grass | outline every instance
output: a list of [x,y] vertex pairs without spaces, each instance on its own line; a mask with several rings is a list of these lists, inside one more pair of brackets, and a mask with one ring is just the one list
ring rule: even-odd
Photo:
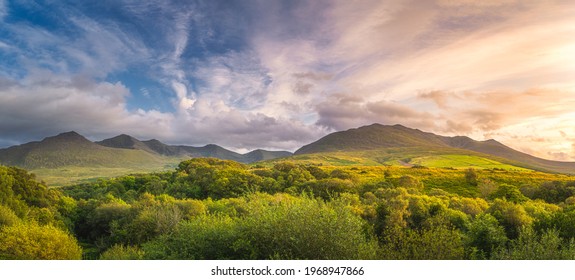
[[466,168],[489,169],[496,169],[511,170],[526,171],[530,169],[528,169],[506,164],[490,159],[482,157],[470,155],[446,155],[428,156],[416,158],[411,160],[410,163],[415,165],[419,165],[429,167],[437,167]]
[[151,164],[138,166],[124,167],[92,167],[68,166],[57,168],[43,168],[30,170],[30,172],[35,174],[38,179],[45,182],[48,186],[55,187],[65,186],[85,182],[90,182],[102,178],[109,178],[121,176],[129,174],[140,173],[148,173],[152,172],[172,170],[176,167],[180,160],[175,159],[161,164]]

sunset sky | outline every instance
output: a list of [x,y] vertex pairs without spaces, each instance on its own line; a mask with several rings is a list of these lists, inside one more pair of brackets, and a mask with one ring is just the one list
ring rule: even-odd
[[331,132],[375,123],[403,125],[443,135],[466,135],[478,140],[493,138],[515,149],[548,159],[575,161],[575,5],[573,1],[518,0],[356,1],[345,0],[313,1],[146,1],[136,0],[66,1],[0,0],[0,148],[73,130],[95,141],[123,133],[145,140],[155,138],[170,144],[204,145],[212,143],[241,152],[257,148],[294,150]]

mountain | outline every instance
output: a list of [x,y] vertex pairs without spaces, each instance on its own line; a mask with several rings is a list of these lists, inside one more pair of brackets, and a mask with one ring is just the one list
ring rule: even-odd
[[288,157],[292,155],[292,153],[285,151],[270,151],[259,149],[258,149],[243,155],[245,158],[253,162],[282,158]]
[[212,144],[201,147],[183,146],[185,145],[174,146],[165,144],[156,139],[141,141],[131,136],[124,134],[97,142],[92,142],[76,132],[71,131],[37,141],[7,148],[0,150],[0,164],[17,166],[29,169],[58,168],[66,166],[85,167],[104,167],[108,168],[149,166],[148,167],[172,165],[187,158],[194,157],[213,157],[221,159],[227,159],[245,163],[249,163],[260,160],[277,158],[292,155],[288,152],[272,152],[260,150],[245,154],[240,154]]
[[413,159],[428,159],[433,156],[445,158],[446,155],[465,155],[494,160],[502,163],[530,169],[563,173],[575,173],[575,162],[563,162],[541,159],[512,149],[492,139],[484,141],[477,141],[465,136],[446,137],[399,125],[390,126],[377,124],[333,133],[326,136],[297,150],[294,155],[326,154],[333,153],[345,153],[357,155],[364,154],[380,163],[387,163],[393,160],[403,162],[418,162]]
[[104,146],[114,148],[142,150],[152,153],[156,153],[156,151],[152,149],[145,143],[135,138],[125,134],[121,134],[121,135],[111,138],[100,141],[94,143]]
[[57,168],[63,166],[106,166],[113,167],[131,165],[135,165],[145,163],[159,163],[159,159],[153,155],[139,150],[121,150],[100,145],[92,142],[75,132],[71,131],[54,136],[45,138],[41,141],[32,142],[4,149],[0,149],[0,163],[7,165],[12,165],[30,169],[45,168]]
[[290,156],[292,153],[285,151],[268,151],[259,149],[245,154],[240,154],[226,149],[220,146],[213,144],[209,144],[202,147],[197,147],[181,145],[167,145],[155,139],[144,141],[140,141],[137,139],[124,134],[112,138],[103,140],[95,143],[105,146],[116,148],[141,150],[162,156],[173,157],[212,157],[222,159],[232,160],[245,163],[251,163],[257,161]]
[[313,143],[306,145],[296,151],[295,155],[324,152],[369,150],[385,148],[421,146],[440,146],[446,144],[435,135],[430,133],[426,133],[415,129],[412,129],[399,125],[388,126],[377,124],[333,133],[326,136]]

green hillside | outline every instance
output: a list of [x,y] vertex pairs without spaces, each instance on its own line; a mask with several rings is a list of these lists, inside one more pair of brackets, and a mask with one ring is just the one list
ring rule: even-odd
[[[541,159],[512,149],[494,140],[478,141],[463,136],[445,137],[398,125],[389,126],[377,124],[333,133],[305,146],[295,152],[294,160],[300,160],[311,162],[343,165],[352,164],[366,164],[371,165],[375,163],[389,165],[420,165],[438,167],[472,167],[509,169],[513,167],[550,172],[566,173],[571,174],[575,173],[575,162],[563,162]],[[472,158],[460,158],[456,156],[467,156]]]
[[39,142],[34,142],[1,150],[0,157],[2,163],[9,165],[14,165],[30,169],[58,168],[65,166],[90,167],[132,167],[158,165],[164,165],[164,159],[155,155],[142,150],[132,149],[119,149],[107,147],[93,143],[82,136],[74,132],[67,132],[53,137],[49,137]]
[[52,186],[59,186],[88,181],[93,181],[99,178],[107,178],[134,173],[153,172],[172,170],[180,161],[195,157],[210,157],[233,160],[246,163],[263,160],[289,156],[290,152],[257,150],[243,155],[212,144],[201,147],[167,145],[157,140],[141,141],[133,137],[124,134],[97,142],[92,142],[81,135],[73,131],[46,138],[41,141],[32,142],[0,150],[0,164],[24,168],[33,172],[42,180]]

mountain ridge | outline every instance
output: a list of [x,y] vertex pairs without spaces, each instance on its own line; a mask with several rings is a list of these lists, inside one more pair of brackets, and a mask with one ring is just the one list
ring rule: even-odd
[[[197,157],[213,157],[238,161],[245,163],[250,163],[259,159],[250,153],[240,154],[214,144],[209,144],[202,147],[197,147],[181,145],[167,145],[156,139],[141,141],[127,134],[121,134],[117,136],[94,142],[89,140],[75,131],[70,131],[47,137],[40,141],[35,141],[0,149],[0,164],[9,165],[32,169],[45,168],[57,168],[65,166],[80,166],[115,167],[125,165],[138,165],[139,162],[154,163],[161,165],[166,158],[170,158],[182,160],[186,158]],[[269,158],[274,158],[291,155],[291,153],[282,151],[267,151]]]
[[[37,141],[0,149],[0,164],[11,165],[32,169],[45,168],[56,168],[64,166],[86,166],[111,167],[128,165],[133,166],[148,163],[158,165],[174,164],[176,161],[194,157],[213,157],[247,163],[290,157],[292,153],[285,151],[270,151],[258,149],[242,154],[231,151],[214,144],[210,144],[200,147],[181,145],[168,145],[156,139],[142,141],[127,134],[123,134],[99,141],[93,142],[74,131],[69,131]],[[393,159],[408,159],[416,157],[456,154],[477,156],[524,168],[549,172],[575,174],[575,162],[564,162],[542,159],[513,149],[493,139],[478,141],[466,136],[443,136],[399,125],[383,125],[378,123],[332,133],[301,147],[293,153],[295,157],[312,154],[323,154],[343,152],[360,157],[371,157],[373,163],[386,164]]]
[[493,139],[478,141],[465,136],[443,136],[399,125],[382,125],[374,124],[332,133],[325,136],[316,141],[306,145],[295,151],[294,155],[300,155],[337,152],[371,151],[394,148],[403,148],[407,149],[416,147],[420,150],[444,150],[456,153],[460,150],[478,153],[517,166],[542,171],[575,174],[575,162],[565,162],[549,160],[536,157],[513,149]]

